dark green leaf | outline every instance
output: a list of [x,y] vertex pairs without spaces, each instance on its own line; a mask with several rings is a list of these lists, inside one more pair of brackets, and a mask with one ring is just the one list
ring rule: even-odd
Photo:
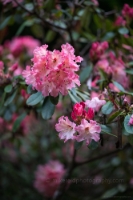
[[57,105],[59,100],[59,95],[56,97],[50,96],[50,98],[51,102],[55,105]]
[[47,98],[44,103],[41,114],[42,114],[42,118],[48,120],[46,119],[50,119],[54,113],[55,107],[55,105],[51,103],[50,98]]
[[82,146],[83,142],[84,141],[80,142],[75,142],[74,145],[75,149],[77,150]]
[[85,68],[81,69],[80,76],[80,82],[83,83],[88,79],[92,71],[92,66],[91,65],[87,67],[83,67]]
[[26,114],[27,113],[24,113],[18,117],[15,121],[13,125],[12,131],[15,132],[19,129],[20,126],[23,119],[25,118]]
[[129,125],[129,121],[132,115],[127,115],[124,120],[124,125],[125,129],[128,133],[133,134],[133,125]]
[[0,30],[4,29],[8,24],[9,20],[10,22],[11,16],[9,16],[6,18],[5,19],[1,24],[0,22]]
[[105,103],[101,109],[102,113],[106,115],[110,114],[114,109],[114,106],[112,102],[108,101],[106,104]]
[[38,93],[33,94],[28,98],[26,102],[27,104],[28,105],[33,106],[39,103],[43,100],[44,97],[43,97],[41,92],[36,92]]
[[125,70],[127,74],[133,75],[133,69],[127,69]]
[[128,137],[129,144],[130,143],[133,147],[133,135],[126,136]]
[[[108,190],[102,195],[101,199],[107,199],[111,197],[112,197],[119,192],[118,188],[116,187],[113,188]],[[107,183],[109,184],[108,181]]]
[[106,134],[111,135],[117,137],[117,136],[111,133],[111,128],[105,125],[101,125],[103,124],[99,125],[101,126],[101,134]]
[[125,90],[122,85],[115,81],[113,81],[113,83],[120,91],[125,92]]
[[113,122],[112,121],[123,113],[123,111],[119,110],[117,111],[116,111],[113,113],[112,114],[108,119],[107,123]]
[[9,97],[8,97],[4,104],[4,106],[7,106],[12,103],[12,102],[16,96],[17,92],[17,90]]
[[97,148],[98,148],[99,144],[99,143],[93,140],[92,140],[90,144],[88,146],[89,149],[93,150]]
[[11,85],[7,85],[4,89],[4,90],[6,93],[10,93],[12,90],[12,85],[10,84]]

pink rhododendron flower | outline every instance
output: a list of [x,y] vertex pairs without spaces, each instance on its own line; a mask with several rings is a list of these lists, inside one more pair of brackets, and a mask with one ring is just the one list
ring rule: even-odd
[[45,196],[47,197],[51,197],[55,194],[54,193],[58,188],[64,175],[65,171],[65,170],[62,164],[58,161],[50,161],[50,162],[44,165],[39,165],[36,170],[35,175],[34,187],[41,193]]
[[17,57],[21,54],[23,50],[27,50],[28,54],[31,56],[33,54],[33,50],[40,45],[40,44],[39,40],[37,40],[30,36],[22,36],[18,37],[15,37],[12,41],[7,44],[7,45],[11,52],[15,57]]
[[89,145],[92,140],[92,139],[96,141],[96,142],[99,141],[100,137],[101,128],[100,125],[98,125],[96,121],[90,120],[90,122],[86,121],[88,120],[82,119],[81,124],[76,127],[76,129],[79,134],[79,135],[76,136],[76,139],[78,142],[86,140],[86,144]]
[[124,4],[124,6],[122,10],[122,14],[124,17],[133,18],[133,8],[131,8],[128,4]]
[[108,47],[108,42],[104,41],[104,42],[99,43],[101,42],[94,42],[92,45],[89,53],[90,59],[94,61],[99,59],[104,53],[105,51]]
[[71,119],[72,117],[73,121],[78,123],[78,125],[81,121],[81,120],[85,118],[87,120],[93,119],[94,115],[94,112],[90,107],[87,112],[85,109],[85,103],[83,102],[79,102],[81,103],[77,103],[73,106],[73,110],[71,114]]
[[105,100],[101,100],[97,97],[92,98],[91,100],[87,100],[85,103],[87,107],[91,108],[95,111],[98,112],[100,109],[106,102]]
[[22,72],[23,76],[26,80],[27,85],[32,85],[36,90],[42,92],[43,95],[46,96],[50,95],[56,97],[60,93],[64,95],[66,95],[70,89],[71,89],[77,85],[79,86],[80,85],[79,76],[74,72],[79,70],[79,65],[77,65],[77,62],[81,62],[83,59],[79,56],[76,57],[74,54],[74,48],[68,43],[61,46],[62,50],[60,51],[56,50],[52,51],[47,50],[48,45],[44,45],[35,49],[34,52],[34,56],[32,60],[33,62],[33,66],[31,69],[29,66]]
[[121,16],[118,16],[116,19],[114,24],[116,25],[114,26],[125,26],[126,24],[126,20],[123,20],[125,19]]
[[65,117],[63,116],[59,118],[59,121],[55,126],[56,131],[60,133],[59,134],[60,139],[63,139],[64,141],[65,142],[70,139],[74,139],[74,136],[76,124],[72,122],[67,118],[69,117]]
[[133,123],[133,116],[132,114],[128,123],[128,125],[131,125],[132,127]]
[[108,74],[111,74],[112,70],[112,68],[111,68],[107,59],[101,59],[103,60],[99,60],[96,64],[95,67],[98,68],[102,69],[104,71]]

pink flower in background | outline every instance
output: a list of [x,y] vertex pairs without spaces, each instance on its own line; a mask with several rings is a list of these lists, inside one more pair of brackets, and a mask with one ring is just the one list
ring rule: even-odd
[[18,37],[15,37],[12,41],[7,44],[9,49],[10,49],[11,53],[16,57],[17,57],[21,54],[23,50],[27,50],[28,54],[31,56],[33,54],[33,50],[40,45],[40,44],[39,40],[32,38],[34,37],[28,36],[22,36]]
[[91,100],[87,100],[85,103],[87,107],[91,108],[96,112],[98,112],[100,109],[106,102],[105,100],[101,100],[97,97],[92,98]]
[[124,4],[124,6],[122,10],[122,14],[124,17],[133,18],[133,8],[131,8],[128,4]]
[[36,90],[42,92],[43,96],[47,96],[50,95],[56,97],[60,92],[62,95],[66,95],[70,89],[71,89],[77,85],[79,86],[80,85],[79,76],[74,72],[79,70],[79,65],[77,65],[77,62],[81,62],[82,58],[79,56],[76,57],[74,54],[74,49],[71,45],[67,43],[67,44],[61,46],[62,50],[60,51],[56,50],[52,51],[47,50],[48,45],[44,45],[35,49],[34,52],[34,56],[32,60],[33,62],[33,66],[31,69],[29,66],[24,70],[22,74],[25,79],[26,79],[26,83],[33,86]]
[[92,61],[98,60],[104,53],[108,48],[108,46],[109,46],[107,41],[102,42],[101,43],[99,42],[95,42],[93,43],[89,52],[89,56]]
[[103,60],[99,60],[96,64],[95,66],[98,70],[100,68],[101,69],[108,74],[111,74],[112,70],[107,59],[101,59]]
[[67,118],[69,117],[65,117],[63,116],[61,117],[60,117],[58,122],[55,126],[56,131],[60,133],[59,134],[60,139],[63,139],[64,141],[65,142],[70,139],[74,139],[74,136],[76,124],[72,122]]
[[96,0],[91,0],[94,5],[97,6],[99,5],[99,2]]
[[131,115],[128,125],[132,126],[133,124],[133,115]]
[[47,197],[51,197],[55,194],[54,193],[58,188],[65,173],[65,170],[62,164],[58,161],[50,161],[50,162],[44,165],[39,165],[36,170],[35,175],[34,187],[41,193],[45,196]]
[[81,124],[76,127],[77,132],[80,134],[76,136],[76,139],[78,142],[83,141],[85,140],[87,145],[91,143],[92,139],[96,141],[96,142],[99,141],[100,137],[101,128],[100,125],[98,125],[96,121],[90,120],[90,122],[86,121],[88,120],[82,119]]
[[[0,1],[4,4],[3,5],[9,4],[7,3],[12,3],[12,4],[15,8],[17,5],[15,1],[13,0],[2,0]],[[17,0],[18,2],[19,3],[20,3],[24,0]]]
[[126,20],[123,20],[125,19],[121,16],[118,16],[116,19],[114,24],[116,25],[114,26],[125,26],[126,24]]

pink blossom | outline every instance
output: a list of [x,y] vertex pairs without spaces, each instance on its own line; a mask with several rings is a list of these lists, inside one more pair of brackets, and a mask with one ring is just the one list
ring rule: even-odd
[[88,120],[82,119],[81,124],[76,127],[76,129],[79,134],[79,135],[76,136],[76,139],[78,142],[86,140],[86,143],[87,145],[91,143],[92,139],[96,141],[96,142],[99,141],[100,137],[101,128],[100,125],[98,125],[96,121],[90,120],[90,122],[86,121]]
[[86,120],[90,120],[94,118],[94,112],[92,108],[89,108],[87,112],[85,110],[84,113],[84,117]]
[[101,106],[102,106],[107,102],[105,100],[101,100],[97,97],[92,98],[91,100],[87,100],[85,103],[87,107],[91,108],[95,111],[98,112],[100,110]]
[[103,60],[99,60],[96,64],[95,66],[98,70],[100,68],[101,69],[108,74],[111,74],[112,70],[107,59],[101,59]]
[[118,16],[116,19],[114,24],[116,25],[114,26],[125,26],[126,24],[126,20],[124,20],[122,16]]
[[0,71],[3,71],[4,67],[4,65],[3,61],[0,61]]
[[27,50],[27,51],[30,56],[32,55],[33,51],[36,47],[40,45],[40,42],[32,37],[30,36],[22,36],[18,37],[15,37],[8,45],[11,52],[15,57],[17,57],[23,52],[21,51]]
[[129,120],[128,125],[132,126],[133,124],[133,116],[132,114]]
[[101,43],[99,42],[95,42],[93,43],[89,53],[90,59],[94,61],[99,59],[104,53],[105,51],[108,47],[108,42],[106,41],[102,42]]
[[59,134],[60,139],[63,139],[64,141],[65,142],[70,139],[74,139],[74,136],[76,124],[72,122],[67,118],[69,117],[65,117],[63,116],[61,117],[60,117],[58,122],[55,126],[56,131],[60,133]]
[[39,165],[36,170],[35,175],[34,187],[41,193],[45,196],[47,197],[51,197],[53,196],[55,192],[58,188],[65,173],[65,170],[62,164],[58,161],[50,161],[50,162],[44,165]]
[[122,14],[124,17],[133,18],[133,8],[131,8],[128,4],[124,4],[124,6],[122,10]]
[[33,67],[31,68],[28,66],[26,70],[24,70],[22,74],[25,79],[26,79],[26,83],[29,85],[31,84],[37,91],[41,91],[44,96],[46,96],[50,95],[56,97],[60,93],[64,95],[66,95],[70,89],[74,88],[76,85],[80,86],[79,76],[74,72],[79,70],[79,65],[75,62],[81,62],[82,58],[79,56],[76,57],[74,54],[74,50],[72,46],[71,45],[67,43],[67,44],[61,46],[62,50],[60,51],[56,50],[52,51],[47,50],[48,45],[44,45],[35,49],[34,52],[34,56],[32,60],[33,62]]

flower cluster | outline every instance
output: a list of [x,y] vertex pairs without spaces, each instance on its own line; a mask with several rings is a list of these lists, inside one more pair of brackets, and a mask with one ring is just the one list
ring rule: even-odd
[[51,51],[47,50],[48,45],[44,45],[35,49],[34,52],[34,56],[32,60],[33,62],[33,67],[27,66],[26,70],[23,71],[23,76],[26,80],[26,83],[34,88],[38,91],[42,92],[43,95],[46,96],[50,95],[56,97],[60,93],[64,95],[66,95],[67,94],[69,89],[71,89],[77,85],[79,86],[80,85],[79,76],[74,72],[79,70],[79,65],[76,63],[82,61],[82,58],[79,56],[75,56],[74,53],[74,48],[68,43],[61,46],[61,51],[57,50]]
[[122,15],[125,17],[131,18],[132,20],[133,16],[133,8],[131,8],[128,4],[124,4],[124,6],[122,10]]
[[116,25],[114,26],[125,26],[126,24],[126,20],[123,20],[125,19],[121,16],[118,16],[116,19],[114,24]]
[[62,164],[58,161],[50,161],[50,162],[44,165],[39,165],[35,173],[35,177],[34,186],[37,190],[45,196],[47,197],[51,197],[55,194],[54,193],[58,188],[65,172],[65,170]]
[[108,50],[108,42],[106,41],[102,42],[101,43],[99,42],[95,42],[93,43],[89,52],[89,56],[92,61],[95,61],[99,59],[104,53],[107,48]]
[[[77,142],[83,141],[85,140],[87,145],[91,143],[92,139],[96,141],[97,142],[100,138],[101,127],[100,126],[97,122],[93,120],[95,111],[99,111],[102,105],[103,105],[107,102],[105,100],[101,100],[96,97],[85,102],[77,103],[74,105],[73,110],[71,114],[71,118],[72,118],[74,122],[72,122],[67,118],[69,117],[63,117],[65,116],[60,117],[58,122],[55,126],[57,132],[59,132],[59,136],[61,140],[62,138],[64,141],[65,142],[70,139],[75,140],[79,141]],[[85,104],[88,110],[87,112],[85,109]]]
[[114,26],[125,26],[128,22],[130,20],[133,18],[133,8],[131,8],[128,4],[124,4],[124,6],[121,13],[122,13],[122,16],[118,16],[116,19],[114,24],[116,25]]
[[[128,88],[129,86],[129,80],[126,74],[125,69],[125,64],[120,56],[118,57],[116,57],[114,53],[110,52],[101,57],[99,61],[96,63],[95,68],[96,70],[101,69],[106,73],[109,75],[111,75],[113,79],[114,80],[120,83],[124,88]],[[114,89],[114,87],[111,83],[110,85],[111,89]]]

